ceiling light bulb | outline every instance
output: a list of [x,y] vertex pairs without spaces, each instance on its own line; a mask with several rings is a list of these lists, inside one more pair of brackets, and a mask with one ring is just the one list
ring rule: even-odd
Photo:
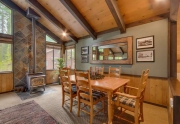
[[67,33],[63,32],[63,36],[66,36],[66,34]]

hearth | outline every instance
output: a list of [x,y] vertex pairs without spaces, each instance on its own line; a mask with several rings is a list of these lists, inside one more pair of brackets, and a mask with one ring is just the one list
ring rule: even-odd
[[36,26],[36,19],[37,21],[40,17],[33,9],[29,8],[28,8],[26,16],[27,16],[27,17],[32,19],[32,40],[30,44],[29,45],[29,70],[27,74],[26,72],[26,79],[27,87],[31,94],[32,89],[35,88],[43,87],[45,92],[45,76],[47,76],[42,73],[44,72],[36,72],[36,30],[35,32]]

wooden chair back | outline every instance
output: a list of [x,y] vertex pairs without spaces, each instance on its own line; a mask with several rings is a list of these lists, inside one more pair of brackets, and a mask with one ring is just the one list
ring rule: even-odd
[[142,72],[142,73],[139,86],[137,94],[137,97],[142,98],[144,97],[145,88],[146,88],[147,81],[149,74],[149,69],[145,70]]
[[76,83],[77,85],[78,93],[77,93],[79,97],[80,95],[80,99],[83,99],[81,100],[85,99],[84,102],[87,102],[87,100],[91,102],[92,102],[93,98],[92,100],[92,91],[90,83],[90,75],[88,70],[86,73],[82,72],[75,72]]
[[116,77],[120,78],[121,72],[121,66],[118,68],[114,68],[110,66],[109,67],[109,77]]
[[96,65],[93,70],[93,67],[90,67],[90,73],[94,71],[98,73],[99,74],[104,75],[104,66],[100,67],[96,67]]
[[66,70],[61,70],[60,72],[60,76],[63,90],[66,92],[71,93],[72,87],[69,74],[70,70],[68,69]]

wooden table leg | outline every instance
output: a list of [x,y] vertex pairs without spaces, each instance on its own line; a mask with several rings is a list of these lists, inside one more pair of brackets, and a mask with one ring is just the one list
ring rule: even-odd
[[112,124],[112,115],[113,117],[112,112],[112,92],[109,91],[108,94],[108,124]]

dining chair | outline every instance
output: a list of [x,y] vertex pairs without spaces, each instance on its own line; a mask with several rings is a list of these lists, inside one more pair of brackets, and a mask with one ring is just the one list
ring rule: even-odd
[[[114,102],[115,107],[121,107],[121,114],[122,114],[127,110],[133,112],[134,112],[134,116],[135,124],[139,124],[139,121],[143,122],[144,121],[143,108],[144,95],[146,86],[149,73],[149,72],[148,68],[147,70],[143,71],[141,76],[140,83],[139,87],[138,88],[129,86],[125,86],[124,93],[119,92],[113,93],[117,95],[117,99]],[[130,95],[129,93],[129,89],[133,89],[137,91],[137,95]],[[130,122],[130,121],[124,118],[123,118],[120,116],[115,115],[115,117],[117,117]],[[124,112],[123,110],[124,108]]]
[[110,66],[109,67],[109,77],[116,77],[120,78],[121,72],[121,66],[118,68],[114,68]]
[[[99,91],[92,90],[92,88],[90,82],[90,74],[88,70],[86,73],[82,72],[75,72],[75,76],[77,85],[78,104],[78,116],[80,116],[80,111],[86,112],[85,113],[90,115],[90,124],[92,124],[93,120],[93,117],[100,112],[104,110],[104,104],[105,98],[105,94]],[[94,105],[95,105],[100,102],[102,103],[102,108],[98,109],[96,113],[94,115]],[[90,108],[90,112],[84,109],[87,106],[91,107]],[[85,104],[81,107],[81,103]]]
[[98,73],[99,74],[104,75],[104,66],[100,67],[96,67],[96,65],[93,69],[93,67],[90,67],[90,72],[94,71]]
[[[69,69],[65,70],[66,69],[62,70],[61,69],[60,74],[62,86],[62,107],[63,107],[65,102],[70,100],[70,112],[72,112],[73,100],[77,95],[77,91],[76,84],[74,82],[70,81],[70,71]],[[67,96],[70,98],[66,100],[65,97],[66,95]]]

